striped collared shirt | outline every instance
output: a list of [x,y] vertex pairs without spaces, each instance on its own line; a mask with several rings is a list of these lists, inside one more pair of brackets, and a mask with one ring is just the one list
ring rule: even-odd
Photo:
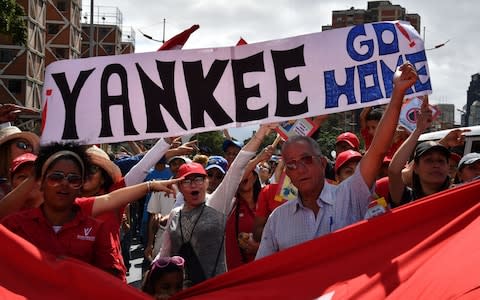
[[275,209],[270,216],[266,224],[264,229],[260,246],[255,259],[257,259],[329,233],[336,230],[364,219],[371,197],[373,189],[369,189],[362,177],[358,167],[354,174],[337,186],[325,182],[323,189],[318,198],[317,203],[320,208],[316,217],[311,209],[304,207],[300,198],[290,201]]

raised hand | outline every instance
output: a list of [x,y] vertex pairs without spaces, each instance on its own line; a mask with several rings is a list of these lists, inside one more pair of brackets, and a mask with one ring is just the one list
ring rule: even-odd
[[417,73],[414,67],[411,63],[407,62],[397,68],[397,70],[394,75],[393,80],[394,87],[401,90],[403,92],[404,92],[409,88],[417,81],[418,77]]

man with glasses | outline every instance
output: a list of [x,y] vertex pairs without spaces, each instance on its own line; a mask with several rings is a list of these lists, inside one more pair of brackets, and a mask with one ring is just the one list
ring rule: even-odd
[[297,136],[288,139],[282,147],[282,156],[286,165],[286,173],[297,188],[299,193],[298,198],[284,204],[273,211],[265,226],[256,259],[263,257],[334,231],[363,219],[367,210],[376,178],[381,166],[385,154],[389,148],[396,129],[404,95],[417,79],[416,71],[411,64],[407,63],[399,67],[399,76],[394,78],[394,87],[390,103],[379,125],[371,146],[369,150],[362,158],[353,175],[337,186],[331,185],[325,181],[325,175],[326,159],[322,154],[316,141],[309,137]]

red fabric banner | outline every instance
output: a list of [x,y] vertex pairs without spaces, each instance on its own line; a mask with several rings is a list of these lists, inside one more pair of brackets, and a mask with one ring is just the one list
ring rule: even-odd
[[480,299],[480,244],[478,240],[480,229],[478,194],[480,190],[480,181],[440,193],[397,209],[384,215],[358,223],[323,237],[286,250],[234,270],[203,283],[179,294],[175,299],[243,299],[247,298],[264,299],[446,299],[461,297],[468,299]]
[[[358,223],[333,233],[238,268],[178,294],[175,299],[243,299],[247,298],[264,299],[400,299],[480,299],[480,244],[478,240],[480,229],[478,194],[480,190],[480,181],[452,189],[399,208],[387,214]],[[39,250],[32,245],[0,226],[0,256],[0,298],[13,299],[148,299],[144,295],[110,275],[85,263],[69,258],[56,258]]]
[[81,261],[71,258],[59,258],[42,251],[20,237],[12,233],[2,225],[0,225],[0,254],[1,258],[0,263],[0,299],[152,299],[141,292],[131,287],[112,275]]
[[168,40],[163,43],[163,45],[156,51],[167,50],[177,50],[182,49],[182,48],[192,33],[198,29],[199,29],[199,25],[196,24],[187,29]]

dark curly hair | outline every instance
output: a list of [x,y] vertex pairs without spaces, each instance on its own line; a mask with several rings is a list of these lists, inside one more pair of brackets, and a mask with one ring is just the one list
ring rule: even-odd
[[167,267],[161,268],[151,268],[146,272],[144,280],[142,284],[141,290],[146,293],[150,295],[155,295],[155,284],[159,279],[160,281],[161,277],[168,273],[179,272],[183,273],[184,272],[182,267],[176,266],[175,264],[171,263],[166,266]]
[[[56,153],[62,151],[70,151],[76,154],[80,157],[83,162],[84,166],[84,181],[87,175],[86,169],[87,171],[90,165],[90,161],[86,153],[87,146],[79,145],[75,143],[53,143],[46,145],[40,147],[40,150],[34,166],[35,174],[36,179],[41,179],[42,175],[42,170],[45,164],[50,157]],[[51,166],[55,162],[61,159],[68,158],[68,154],[67,156],[62,156],[52,161],[48,167],[44,172],[48,171]],[[81,170],[83,168],[76,159],[72,159],[74,157],[69,157],[74,161]]]
[[371,120],[376,121],[380,121],[384,113],[384,110],[381,108],[375,108],[368,113],[366,117],[366,121],[370,121]]

